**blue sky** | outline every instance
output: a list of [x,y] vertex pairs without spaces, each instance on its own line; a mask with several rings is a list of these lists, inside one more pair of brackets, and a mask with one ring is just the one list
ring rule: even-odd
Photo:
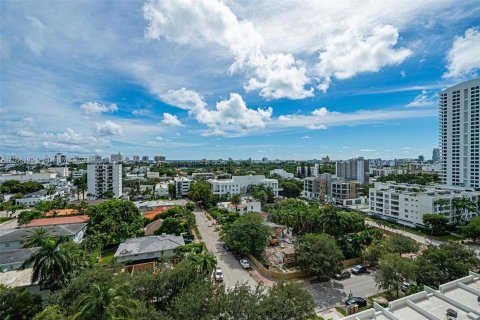
[[0,155],[40,156],[57,152],[82,155],[120,153],[127,155],[164,155],[169,159],[233,158],[312,159],[328,155],[336,160],[360,156],[389,159],[422,155],[429,159],[438,142],[437,94],[443,88],[480,75],[480,4],[476,1],[273,1],[159,0],[142,2],[138,1],[1,1],[0,144]]

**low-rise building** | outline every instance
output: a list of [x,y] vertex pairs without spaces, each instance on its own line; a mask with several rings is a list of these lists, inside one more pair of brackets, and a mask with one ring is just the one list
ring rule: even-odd
[[476,215],[476,212],[467,212],[454,206],[454,199],[459,198],[468,198],[472,203],[477,204],[480,199],[480,192],[470,188],[456,187],[441,185],[427,186],[403,184],[392,182],[375,182],[374,187],[369,189],[369,193],[370,213],[378,217],[414,227],[418,225],[423,227],[423,215],[426,213],[431,213],[443,215],[449,219],[450,223],[455,223],[459,221],[462,215],[467,220]]
[[134,263],[150,261],[165,258],[170,258],[175,256],[175,250],[176,248],[185,244],[183,237],[170,234],[159,235],[127,239],[125,242],[120,244],[114,256],[118,262],[125,263]]
[[[25,237],[29,236],[37,228],[33,227],[33,228],[4,229],[0,229],[0,252],[11,250],[22,248]],[[80,243],[82,240],[87,228],[87,223],[76,223],[78,224],[58,225],[47,226],[43,227],[54,237],[57,238],[62,236],[66,236],[75,242]]]
[[373,304],[373,308],[342,318],[342,320],[405,320],[428,319],[438,319],[480,320],[480,273],[469,272],[468,276],[440,285],[438,290],[424,286],[423,291],[389,302],[386,308],[376,303]]
[[215,178],[215,174],[212,172],[194,172],[196,173],[192,173],[192,179],[197,180],[206,180],[213,179]]
[[331,175],[327,173],[323,173],[316,177],[308,177],[303,179],[304,184],[303,191],[303,196],[310,199],[317,199],[324,200],[331,196],[331,189],[332,179],[333,179]]
[[53,199],[57,194],[57,191],[53,194],[49,195],[46,190],[41,190],[36,192],[25,194],[23,198],[16,199],[16,204],[20,204],[28,206],[34,206],[41,201],[44,201]]
[[334,201],[339,203],[343,202],[343,200],[360,198],[361,194],[361,183],[357,181],[346,181],[342,179],[336,179],[331,182],[331,192],[330,196]]
[[6,272],[19,269],[22,264],[34,253],[40,249],[38,248],[20,248],[20,249],[1,251],[0,258],[0,272]]
[[67,168],[66,166],[63,167],[51,167],[47,169],[47,172],[53,173],[57,173],[57,177],[67,177],[70,175],[68,166]]
[[150,171],[146,172],[146,178],[148,179],[152,179],[159,178],[159,172],[155,172]]
[[272,169],[274,170],[270,170],[270,176],[277,175],[284,179],[292,179],[294,178],[294,174],[286,171],[283,169]]
[[236,206],[234,205],[230,202],[219,202],[217,205],[218,208],[227,210],[229,212],[233,212],[237,211],[242,215],[249,212],[261,212],[261,202],[257,200],[256,200],[252,197],[242,197],[241,199],[241,203]]
[[211,185],[213,194],[222,195],[228,195],[239,194],[243,196],[247,194],[247,190],[248,186],[253,185],[264,185],[271,188],[275,197],[278,197],[278,193],[279,189],[278,180],[274,179],[268,179],[263,175],[253,175],[251,176],[234,176],[230,179],[212,179],[208,180]]
[[407,173],[405,169],[395,168],[372,168],[370,169],[371,175],[372,173],[374,177],[382,177],[390,175],[395,175]]

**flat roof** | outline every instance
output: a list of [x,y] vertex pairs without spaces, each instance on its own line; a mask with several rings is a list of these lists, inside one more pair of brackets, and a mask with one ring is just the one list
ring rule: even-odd
[[479,301],[480,293],[480,274],[471,271],[468,276],[440,285],[438,291],[425,286],[423,291],[414,294],[388,303],[388,308],[384,308],[374,302],[373,308],[341,319],[346,320],[375,320],[384,319],[399,320],[446,319],[446,314],[448,309],[455,311],[457,315],[456,319],[461,320],[480,320],[480,305]]
[[33,219],[30,223],[23,225],[20,226],[22,227],[35,227],[44,226],[61,225],[70,224],[85,223],[89,221],[90,217],[86,215],[79,215],[77,216],[71,216],[55,217],[45,218]]

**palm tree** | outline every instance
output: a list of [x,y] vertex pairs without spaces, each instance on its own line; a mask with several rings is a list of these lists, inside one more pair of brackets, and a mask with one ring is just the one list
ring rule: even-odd
[[231,198],[231,204],[235,207],[235,211],[238,211],[238,206],[241,202],[241,199],[239,194],[234,194]]
[[31,255],[21,266],[20,269],[27,269],[25,268],[33,267],[31,282],[34,283],[38,281],[40,285],[53,290],[58,289],[67,282],[68,282],[73,270],[73,265],[67,252],[60,250],[60,246],[70,239],[62,237],[57,240],[53,240],[44,242],[39,250]]
[[46,193],[49,197],[50,196],[54,195],[56,191],[56,187],[54,186],[49,186],[46,191]]
[[24,240],[23,246],[24,248],[39,247],[43,247],[46,243],[50,241],[54,241],[53,237],[51,235],[48,231],[48,230],[42,227],[38,228],[35,228],[32,233],[25,237],[25,242]]
[[76,302],[75,307],[78,312],[73,316],[72,320],[80,320],[95,319],[104,320],[127,319],[132,319],[133,309],[139,305],[135,300],[129,299],[124,288],[116,287],[110,287],[106,285],[93,284],[93,290],[89,293],[82,296]]
[[457,216],[459,213],[460,215],[461,220],[467,221],[470,217],[470,213],[478,211],[476,203],[468,198],[464,197],[461,198],[454,198],[452,202],[457,212]]
[[199,273],[204,275],[208,275],[212,273],[216,266],[217,261],[216,260],[215,256],[214,256],[210,254],[206,253],[204,254],[191,255],[187,257],[195,264],[195,265]]

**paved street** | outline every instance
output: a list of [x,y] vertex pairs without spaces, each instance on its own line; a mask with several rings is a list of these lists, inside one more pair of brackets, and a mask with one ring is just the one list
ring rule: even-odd
[[419,243],[424,244],[428,244],[439,245],[446,242],[442,241],[436,240],[422,236],[409,232],[403,230],[387,227],[382,226],[375,222],[370,220],[365,220],[365,223],[368,225],[374,226],[381,229],[385,229],[389,231],[397,233],[413,239]]
[[329,308],[341,304],[343,305],[351,289],[353,296],[367,297],[377,293],[377,289],[375,283],[371,274],[352,275],[351,278],[339,281],[335,280],[331,280],[326,282],[312,284],[305,280],[305,288],[313,294],[316,305],[320,309]]
[[217,259],[217,265],[223,270],[224,276],[224,283],[226,288],[234,287],[236,283],[247,283],[251,288],[255,288],[257,284],[254,279],[252,279],[248,271],[244,270],[231,252],[227,252],[223,247],[218,233],[212,225],[212,222],[207,219],[203,210],[195,209],[194,213],[195,215],[198,228],[209,252],[214,254]]

